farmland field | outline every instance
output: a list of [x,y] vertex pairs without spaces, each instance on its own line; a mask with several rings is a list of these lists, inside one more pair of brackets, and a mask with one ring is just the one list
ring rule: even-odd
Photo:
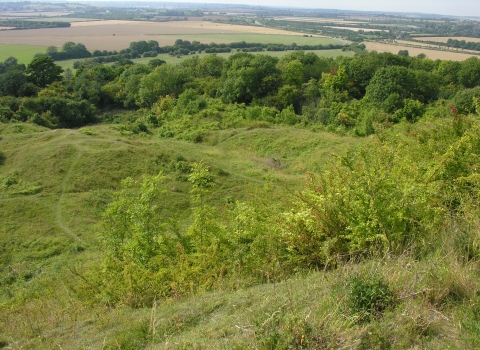
[[70,28],[54,28],[13,31],[6,31],[0,32],[0,43],[9,44],[56,46],[60,47],[66,42],[71,41],[84,44],[90,50],[120,50],[129,46],[130,42],[144,40],[157,40],[161,46],[173,44],[176,39],[196,40],[206,43],[214,42],[250,41],[266,43],[270,42],[275,43],[319,44],[342,43],[333,39],[317,36],[304,38],[302,33],[298,33],[275,29],[260,27],[234,25],[197,21],[163,22],[105,21],[96,21],[94,22],[74,22]]
[[357,24],[362,24],[366,22],[362,21],[355,21],[345,20],[337,18],[323,18],[297,17],[274,17],[275,20],[295,21],[304,22],[314,22],[323,23],[328,22],[326,23]]
[[8,57],[12,56],[18,59],[18,62],[27,64],[31,61],[36,53],[43,53],[46,51],[46,47],[42,46],[23,45],[7,44],[0,44],[0,61],[5,61]]
[[418,48],[400,45],[388,44],[376,42],[366,42],[365,44],[368,51],[374,50],[378,52],[388,52],[396,54],[401,50],[408,50],[411,57],[423,53],[429,58],[433,60],[440,59],[444,60],[461,61],[465,60],[475,55],[470,54],[458,53],[449,51],[431,50],[427,48]]
[[480,42],[480,38],[464,37],[456,37],[451,36],[447,37],[415,37],[414,39],[422,41],[432,41],[441,43],[445,43],[449,40],[447,39],[451,39],[460,40],[458,41],[464,40],[467,42]]
[[343,29],[350,30],[358,32],[358,31],[362,30],[365,32],[370,32],[381,31],[383,30],[377,29],[364,28],[358,27],[346,27],[330,26],[326,26],[324,27],[338,29]]

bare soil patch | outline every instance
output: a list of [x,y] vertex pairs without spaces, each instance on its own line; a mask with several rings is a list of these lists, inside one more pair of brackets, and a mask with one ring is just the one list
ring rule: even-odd
[[462,61],[467,59],[475,55],[467,54],[445,51],[431,50],[427,48],[415,48],[407,46],[390,44],[381,43],[373,42],[366,42],[366,48],[370,51],[374,50],[380,52],[388,52],[396,54],[401,50],[408,50],[410,55],[411,56],[415,56],[421,53],[423,53],[429,58],[433,60],[440,59],[445,60]]

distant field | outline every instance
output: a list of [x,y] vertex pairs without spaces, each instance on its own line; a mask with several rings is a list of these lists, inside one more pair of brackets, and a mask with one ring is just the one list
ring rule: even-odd
[[36,11],[38,12],[32,11],[19,12],[13,11],[2,11],[1,13],[0,11],[0,16],[5,16],[10,18],[21,17],[34,17],[45,16],[50,17],[68,15],[72,12],[58,11],[60,12],[52,11]]
[[345,20],[337,18],[318,18],[312,17],[314,18],[308,17],[274,17],[275,20],[295,21],[308,22],[316,22],[320,23],[324,22],[331,23],[354,24],[362,24],[366,22],[360,21],[355,21]]
[[90,50],[120,50],[129,46],[130,42],[144,40],[157,40],[161,46],[173,44],[176,39],[197,40],[205,43],[216,42],[249,41],[260,42],[310,44],[342,43],[333,39],[317,36],[311,37],[303,37],[303,33],[298,33],[257,26],[246,26],[223,24],[199,21],[157,22],[111,21],[91,21],[89,22],[74,22],[70,28],[51,28],[0,32],[0,43],[9,44],[56,46],[60,47],[66,42],[71,41],[84,44]]
[[358,27],[347,27],[329,26],[324,26],[328,28],[340,29],[344,29],[353,31],[357,32],[361,30],[362,30],[365,32],[370,32],[383,31],[379,29],[362,28]]
[[60,22],[58,21],[65,22],[81,22],[96,21],[100,21],[97,19],[82,18],[68,17],[44,17],[40,18],[37,18],[25,19],[31,21],[36,21],[55,22]]
[[[226,33],[224,34],[201,34],[179,35],[166,35],[158,36],[152,35],[152,37],[160,37],[160,40],[154,39],[160,42],[170,38],[173,44],[176,39],[180,39],[192,41],[195,40],[202,42],[209,43],[213,42],[218,43],[227,43],[243,41],[248,42],[252,42],[266,44],[270,43],[277,44],[290,44],[295,43],[298,45],[325,45],[332,44],[336,45],[344,43],[342,41],[326,37],[305,37],[302,35],[268,34],[236,33]],[[142,40],[151,40],[151,38],[145,38]]]
[[381,43],[375,42],[366,42],[365,44],[368,51],[374,50],[380,52],[388,52],[396,54],[401,50],[408,50],[410,55],[411,56],[415,56],[421,53],[423,53],[429,58],[433,60],[439,59],[444,60],[463,61],[475,55],[458,53],[448,51],[432,50],[425,48],[416,48],[407,46],[390,44]]
[[432,41],[441,43],[445,43],[449,40],[447,39],[451,39],[460,40],[458,41],[464,40],[467,42],[480,42],[480,38],[462,37],[451,37],[453,36],[447,37],[425,37],[421,36],[423,37],[415,37],[413,38],[418,40],[425,41]]
[[0,60],[1,62],[5,61],[8,57],[12,56],[17,58],[19,63],[23,63],[27,64],[31,61],[36,53],[46,53],[46,47],[42,46],[19,45],[9,44],[0,44]]

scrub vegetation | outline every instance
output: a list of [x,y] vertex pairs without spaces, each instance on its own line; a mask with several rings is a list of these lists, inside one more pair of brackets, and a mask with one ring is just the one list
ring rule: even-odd
[[203,349],[220,348],[301,349],[446,349],[472,349],[480,346],[479,247],[480,61],[476,57],[456,62],[365,51],[358,43],[350,47],[355,57],[325,58],[296,49],[280,58],[261,53],[237,52],[224,59],[216,54],[186,58],[175,66],[155,57],[147,64],[135,64],[125,57],[107,67],[91,60],[81,61],[75,73],[58,66],[50,56],[35,57],[26,67],[11,56],[0,64],[0,296],[0,344],[5,348]]

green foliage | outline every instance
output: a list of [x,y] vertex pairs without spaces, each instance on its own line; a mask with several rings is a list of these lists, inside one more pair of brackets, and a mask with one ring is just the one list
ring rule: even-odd
[[79,127],[91,123],[95,121],[95,108],[87,101],[75,101],[67,98],[59,97],[16,98],[5,97],[0,99],[0,105],[3,111],[3,116],[10,120],[27,121],[51,128],[59,127],[66,128]]
[[348,278],[347,285],[349,290],[348,295],[348,301],[347,301],[352,313],[361,321],[369,320],[373,318],[379,318],[386,309],[394,305],[394,297],[392,292],[382,276],[374,273],[373,273],[364,276],[354,275]]
[[14,171],[14,173],[9,174],[2,178],[0,178],[0,190],[6,194],[11,195],[33,195],[38,193],[42,191],[42,186],[37,183],[32,183],[19,178],[18,173]]
[[25,72],[28,76],[28,78],[32,83],[41,88],[44,88],[48,85],[56,81],[61,81],[62,79],[61,74],[63,70],[60,66],[56,65],[51,57],[46,56],[36,58],[30,62]]
[[312,176],[305,190],[301,192],[293,208],[284,215],[284,240],[290,252],[288,259],[293,265],[324,266],[336,262],[340,256],[350,257],[381,254],[387,252],[401,253],[410,248],[421,251],[429,248],[423,244],[449,216],[460,212],[478,196],[476,171],[473,165],[480,151],[478,126],[476,122],[457,133],[450,123],[437,123],[432,132],[420,127],[419,137],[407,137],[386,133],[382,136],[383,140],[375,139],[364,147],[344,157],[339,158],[330,170],[316,178]]

